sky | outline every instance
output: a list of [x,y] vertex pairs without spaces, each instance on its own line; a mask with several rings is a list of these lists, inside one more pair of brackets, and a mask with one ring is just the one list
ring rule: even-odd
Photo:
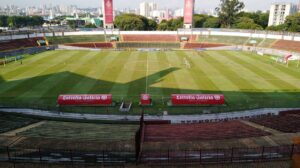
[[[102,0],[0,0],[0,6],[8,5],[11,4],[16,5],[21,7],[32,6],[39,6],[45,4],[60,5],[58,4],[69,5],[76,5],[83,8],[88,7],[100,7],[102,3]],[[119,9],[124,8],[138,8],[139,4],[140,3],[145,1],[152,2],[156,2],[159,4],[159,8],[172,8],[170,9],[177,8],[182,8],[184,0],[114,0],[114,3],[115,7]],[[299,3],[299,0],[243,0],[246,6],[245,9],[252,10],[269,10],[271,4],[275,2],[286,2]],[[218,6],[220,0],[195,0],[196,2],[196,9],[204,10],[213,9]]]

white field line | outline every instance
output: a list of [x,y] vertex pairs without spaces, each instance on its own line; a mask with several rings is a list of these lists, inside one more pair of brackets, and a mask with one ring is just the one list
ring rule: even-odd
[[146,82],[145,86],[146,84],[145,88],[145,92],[147,95],[148,91],[148,79],[149,67],[148,58],[148,54],[147,52],[147,56],[146,69]]

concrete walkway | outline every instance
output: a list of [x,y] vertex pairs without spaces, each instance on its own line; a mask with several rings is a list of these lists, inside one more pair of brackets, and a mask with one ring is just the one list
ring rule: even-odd
[[[262,109],[242,111],[223,113],[210,114],[194,115],[169,115],[159,116],[145,115],[145,120],[169,120],[173,123],[192,123],[202,121],[218,121],[226,119],[237,119],[246,117],[251,118],[260,115],[267,115],[265,114],[278,115],[279,111],[295,110],[295,108],[265,108]],[[90,114],[86,114],[59,112],[40,110],[29,109],[11,108],[0,108],[0,112],[12,113],[28,115],[57,118],[64,119],[88,120],[95,120],[118,121],[140,121],[140,115],[110,115]]]

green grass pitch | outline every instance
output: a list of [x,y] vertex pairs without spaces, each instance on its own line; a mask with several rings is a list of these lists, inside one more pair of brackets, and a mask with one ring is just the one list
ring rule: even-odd
[[189,51],[163,51],[151,52],[129,51],[78,51],[58,50],[43,53],[27,57],[22,64],[16,62],[0,67],[0,104],[7,104],[26,107],[26,105],[46,106],[50,108],[56,108],[56,99],[59,94],[85,94],[112,93],[115,101],[125,100],[134,102],[134,107],[138,108],[139,94],[148,92],[154,100],[154,107],[148,109],[154,113],[166,110],[173,114],[194,114],[208,107],[195,108],[172,108],[165,106],[172,93],[221,93],[225,95],[226,101],[226,107],[210,107],[214,111],[229,111],[268,107],[300,107],[300,68],[296,68],[297,62],[290,63],[289,68],[285,65],[276,63],[267,56],[263,57],[250,52],[232,51],[205,51],[201,52]]

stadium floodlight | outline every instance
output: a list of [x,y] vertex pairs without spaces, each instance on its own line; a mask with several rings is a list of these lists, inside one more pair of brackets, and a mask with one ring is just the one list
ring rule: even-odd
[[193,18],[194,10],[195,0],[185,0],[184,5],[184,28],[188,29],[192,29],[193,25]]

